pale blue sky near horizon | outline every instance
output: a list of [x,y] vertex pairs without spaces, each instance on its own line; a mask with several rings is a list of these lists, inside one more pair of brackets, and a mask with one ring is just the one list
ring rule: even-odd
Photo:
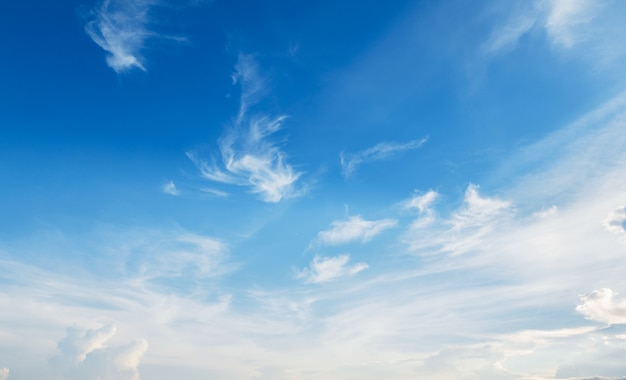
[[619,1],[561,0],[511,1],[303,1],[36,0],[0,3],[0,380],[251,379],[626,379],[626,181],[626,47],[626,4]]

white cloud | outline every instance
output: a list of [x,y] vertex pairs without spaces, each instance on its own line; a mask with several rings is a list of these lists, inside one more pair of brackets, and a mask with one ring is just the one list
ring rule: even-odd
[[237,118],[237,123],[241,123],[247,114],[250,107],[259,102],[267,93],[267,80],[260,74],[258,64],[253,56],[245,54],[239,54],[238,61],[235,66],[235,71],[232,76],[233,84],[239,84],[241,89],[239,112]]
[[220,160],[215,159],[210,163],[200,158],[194,152],[187,152],[188,156],[200,170],[203,177],[209,180],[234,185],[251,187],[253,192],[259,194],[262,200],[273,203],[278,202],[285,198],[293,197],[301,194],[303,190],[296,188],[296,183],[302,174],[287,163],[287,157],[276,142],[271,140],[272,135],[279,131],[287,116],[283,115],[272,117],[261,114],[249,115],[249,108],[260,100],[266,91],[264,81],[258,72],[258,66],[252,57],[241,54],[239,58],[233,80],[241,85],[242,90],[239,113],[234,124],[227,128],[219,142]]
[[173,181],[169,181],[169,182],[164,184],[162,187],[162,191],[167,194],[169,194],[175,196],[180,195],[180,192],[176,186]]
[[348,265],[351,256],[347,254],[343,254],[335,257],[321,257],[316,255],[309,265],[309,267],[302,270],[297,273],[297,277],[303,279],[307,282],[314,283],[322,283],[337,279],[341,277],[352,276],[363,270],[367,269],[368,265],[365,263],[359,263],[352,265]]
[[417,229],[422,228],[431,224],[436,220],[435,213],[432,206],[440,196],[436,191],[430,190],[427,192],[413,197],[405,203],[405,207],[411,209],[417,209],[419,212],[419,216],[411,225],[411,229]]
[[114,346],[107,346],[107,342],[116,334],[116,328],[110,324],[97,329],[81,329],[77,327],[68,328],[66,337],[58,343],[58,348],[61,354],[51,359],[52,365],[69,379],[84,380],[140,380],[138,369],[140,360],[147,350],[147,342],[142,339],[126,344]]
[[515,47],[521,37],[531,30],[537,22],[535,12],[534,10],[522,10],[514,12],[514,14],[507,23],[494,30],[488,40],[483,44],[482,49],[483,54],[489,55],[493,55],[507,51]]
[[606,229],[611,232],[622,236],[626,236],[626,206],[621,206],[610,212],[606,219],[604,220],[603,224]]
[[458,230],[476,227],[480,228],[485,226],[495,218],[509,212],[511,208],[510,202],[494,198],[481,197],[478,191],[478,186],[473,184],[469,184],[466,190],[464,198],[464,204],[458,211],[454,213],[449,221],[453,229]]
[[141,50],[143,50],[146,38],[155,37],[154,33],[148,30],[147,25],[149,21],[148,13],[150,8],[156,2],[152,0],[103,0],[99,6],[91,12],[91,19],[84,28],[92,40],[108,53],[106,61],[111,68],[118,73],[137,68],[145,71]]
[[441,218],[437,224],[433,225],[434,217],[429,205],[435,198],[435,193],[426,193],[423,198],[414,198],[408,202],[417,202],[416,207],[423,206],[425,215],[422,215],[412,223],[405,235],[405,241],[408,245],[410,250],[417,253],[429,255],[437,253],[461,254],[478,247],[490,233],[499,228],[503,228],[513,215],[514,210],[510,202],[495,198],[484,197],[479,194],[477,185],[469,184],[465,192],[463,204],[447,218]]
[[394,227],[398,222],[391,219],[385,219],[369,221],[363,219],[359,215],[343,220],[333,221],[329,229],[318,233],[316,241],[321,244],[328,245],[336,245],[343,244],[359,240],[364,243],[387,229]]
[[390,158],[395,155],[406,151],[416,149],[422,146],[428,139],[423,138],[403,143],[383,142],[378,144],[373,147],[354,153],[341,153],[340,160],[342,167],[342,172],[345,177],[348,177],[352,175],[360,164],[382,160]]
[[599,9],[597,2],[586,0],[549,0],[546,1],[523,2],[521,6],[514,6],[511,10],[511,14],[505,23],[496,27],[482,47],[483,54],[492,55],[512,50],[521,38],[535,28],[542,28],[553,45],[565,48],[571,48],[587,39],[590,35],[588,27],[593,20]]
[[9,374],[10,372],[8,368],[4,367],[5,368],[0,368],[0,380],[6,380],[9,378]]
[[611,289],[603,288],[581,296],[582,303],[576,307],[576,311],[582,314],[588,319],[609,324],[626,324],[626,299],[623,298],[619,300],[615,298],[616,294]]
[[[162,3],[160,0],[99,0],[98,4],[87,16],[88,21],[85,26],[85,31],[94,42],[107,52],[106,61],[108,66],[118,74],[137,68],[146,72],[145,59],[142,54],[148,40],[157,39],[182,42],[186,41],[185,37],[167,35],[157,32],[150,27],[154,19],[150,15],[151,10]],[[193,1],[186,4],[192,5]]]
[[597,2],[588,0],[551,0],[550,3],[549,13],[545,22],[545,28],[553,43],[567,48],[571,48],[580,41],[584,37],[584,33],[580,33],[581,26],[589,23],[593,18],[596,12]]
[[426,213],[430,211],[432,204],[438,199],[439,195],[436,191],[430,190],[423,194],[417,195],[412,198],[407,202],[406,207],[409,208],[415,208],[421,213]]

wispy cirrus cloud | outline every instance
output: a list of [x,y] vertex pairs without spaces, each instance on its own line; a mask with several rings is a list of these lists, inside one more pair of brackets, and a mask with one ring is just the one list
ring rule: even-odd
[[520,39],[534,29],[541,29],[553,45],[568,49],[580,44],[597,33],[590,31],[595,27],[594,20],[601,10],[602,3],[586,0],[551,0],[545,1],[524,2],[513,7],[511,14],[506,21],[495,28],[481,49],[483,54],[491,56],[505,52],[515,47]]
[[220,157],[208,162],[200,157],[194,152],[187,152],[187,155],[198,168],[204,178],[213,181],[234,185],[250,187],[254,193],[258,193],[263,201],[273,203],[302,194],[304,190],[295,185],[303,173],[293,168],[287,161],[287,156],[276,141],[272,139],[273,135],[282,129],[282,125],[287,118],[286,115],[271,116],[266,114],[250,114],[250,108],[262,99],[267,90],[265,80],[259,72],[258,65],[252,56],[240,53],[233,77],[233,81],[241,86],[240,108],[236,119],[224,132],[219,141]]
[[316,239],[316,243],[324,245],[338,245],[358,241],[365,242],[386,230],[395,226],[398,222],[392,219],[370,220],[366,220],[357,215],[343,220],[338,220],[331,223],[330,229],[319,232]]
[[[423,254],[446,253],[454,255],[464,253],[478,246],[482,240],[495,230],[504,227],[514,214],[514,208],[510,202],[494,197],[486,197],[479,194],[477,185],[469,184],[464,195],[463,204],[447,218],[442,218],[434,225],[434,211],[429,207],[437,197],[437,193],[431,191],[421,196],[415,197],[408,201],[408,204],[420,210],[420,215],[410,226],[405,236],[405,241],[408,245],[410,251]],[[429,238],[425,239],[426,234]]]
[[85,26],[85,31],[94,42],[107,52],[106,62],[108,66],[117,73],[121,73],[134,69],[146,70],[144,57],[142,53],[149,39],[164,39],[178,41],[186,41],[183,37],[165,35],[154,30],[151,26],[152,21],[149,11],[159,4],[160,0],[103,0],[87,14],[87,22]]
[[344,177],[350,177],[356,170],[359,165],[366,163],[388,159],[398,154],[421,147],[427,140],[426,138],[421,138],[404,143],[388,142],[382,142],[370,148],[354,153],[346,153],[342,152],[340,155],[340,160]]
[[323,283],[343,277],[352,276],[368,268],[367,263],[360,263],[349,265],[350,257],[348,253],[333,257],[322,257],[316,255],[310,263],[309,267],[297,272],[296,277],[310,283]]

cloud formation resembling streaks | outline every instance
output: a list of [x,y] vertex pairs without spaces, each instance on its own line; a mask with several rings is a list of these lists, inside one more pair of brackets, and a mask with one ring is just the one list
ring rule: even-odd
[[226,184],[251,187],[253,192],[259,194],[264,202],[277,203],[283,199],[299,195],[303,191],[296,188],[296,183],[303,173],[296,170],[287,162],[287,156],[270,136],[281,130],[283,122],[287,119],[286,115],[271,116],[264,114],[249,115],[249,109],[262,99],[267,90],[265,80],[258,71],[258,65],[251,55],[240,54],[233,75],[233,82],[241,86],[240,108],[234,123],[225,130],[219,141],[220,159],[213,158],[213,162],[209,163],[199,157],[193,152],[187,152],[187,155],[199,169],[203,177],[209,180]]
[[339,220],[331,223],[331,228],[327,230],[319,232],[317,236],[317,242],[324,245],[336,245],[348,243],[359,240],[363,242],[367,241],[385,230],[395,226],[398,221],[390,219],[384,219],[371,221],[362,219],[358,214],[345,220]]
[[323,283],[343,277],[352,276],[368,268],[367,263],[359,263],[352,265],[348,265],[350,258],[350,254],[344,254],[334,257],[321,257],[316,255],[309,265],[309,267],[297,272],[297,278],[303,279],[307,282],[312,283]]
[[354,153],[346,153],[342,152],[340,155],[340,160],[342,168],[342,173],[346,178],[352,175],[360,164],[378,161],[390,158],[395,155],[410,150],[416,149],[422,146],[427,140],[426,138],[421,138],[404,143],[382,142],[370,148]]
[[149,21],[148,14],[149,8],[155,4],[155,0],[103,0],[99,7],[91,11],[91,19],[85,26],[85,30],[92,40],[108,53],[105,61],[117,74],[135,68],[146,71],[141,53],[147,38],[156,36],[154,32],[149,31],[147,25]]

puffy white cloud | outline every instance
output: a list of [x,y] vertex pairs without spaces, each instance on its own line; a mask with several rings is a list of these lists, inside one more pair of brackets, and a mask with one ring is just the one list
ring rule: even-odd
[[170,181],[168,182],[162,186],[162,191],[167,194],[169,194],[175,196],[180,195],[180,192],[176,186],[173,181]]
[[360,164],[387,159],[397,154],[410,150],[416,149],[422,146],[427,140],[426,138],[422,138],[404,143],[386,142],[382,142],[370,148],[354,153],[341,153],[340,160],[342,167],[342,172],[345,177],[348,177],[353,174],[356,169]]
[[302,270],[297,273],[297,277],[303,279],[307,282],[314,283],[321,283],[347,276],[352,276],[363,270],[367,269],[368,265],[365,263],[359,263],[352,265],[348,265],[350,258],[350,254],[343,254],[335,257],[321,257],[316,255],[309,265],[309,267]]
[[576,307],[576,311],[584,315],[587,319],[612,324],[621,324],[626,323],[626,299],[616,299],[617,294],[610,289],[606,288],[603,288],[581,296],[582,303]]
[[359,215],[343,220],[333,221],[329,229],[318,233],[316,241],[321,244],[328,245],[338,245],[360,240],[361,242],[365,242],[387,229],[394,227],[397,223],[397,220],[387,219],[375,220],[371,221],[362,219]]
[[0,368],[0,380],[7,380],[9,377],[10,372],[8,368],[4,367],[2,368]]
[[258,66],[251,56],[240,54],[233,80],[241,86],[240,110],[234,124],[227,128],[219,141],[220,159],[213,158],[212,163],[202,159],[192,152],[187,152],[187,156],[195,163],[204,178],[213,181],[234,185],[251,187],[253,192],[259,194],[264,201],[273,203],[301,194],[302,190],[296,188],[296,183],[303,173],[296,170],[287,163],[287,157],[276,142],[270,137],[280,130],[287,115],[271,116],[260,114],[249,115],[249,108],[260,100],[266,92],[266,85],[258,71]]
[[51,363],[56,371],[62,373],[65,378],[74,380],[140,380],[138,369],[140,360],[147,350],[147,343],[143,338],[127,344],[112,346],[105,345],[116,333],[115,327],[110,324],[97,329],[83,329],[76,327],[68,328],[66,337],[57,344],[61,354],[51,359]]

